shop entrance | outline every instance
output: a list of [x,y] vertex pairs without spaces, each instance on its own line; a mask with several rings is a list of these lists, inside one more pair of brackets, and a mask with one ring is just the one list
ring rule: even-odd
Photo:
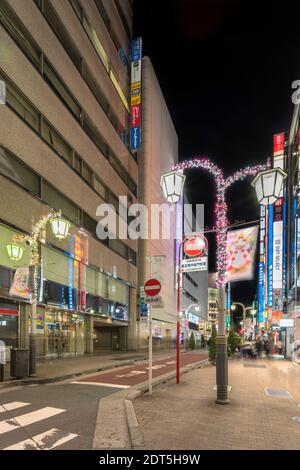
[[111,350],[116,351],[120,350],[120,333],[119,328],[112,328],[106,327],[94,326],[94,350]]

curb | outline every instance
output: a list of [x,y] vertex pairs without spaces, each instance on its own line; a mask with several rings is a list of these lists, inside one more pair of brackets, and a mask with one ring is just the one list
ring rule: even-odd
[[[141,450],[145,448],[144,440],[143,435],[138,422],[133,405],[133,401],[144,393],[148,392],[148,384],[149,383],[145,382],[133,389],[128,392],[123,400],[123,406],[124,406],[131,447],[134,450]],[[211,366],[209,359],[206,359],[186,366],[180,370],[180,375],[187,374],[190,370],[202,368]],[[171,372],[160,377],[155,380],[153,380],[152,385],[153,388],[166,383],[172,380],[176,377],[176,372]]]
[[141,359],[137,359],[113,365],[105,366],[104,367],[91,369],[76,373],[70,374],[66,374],[61,376],[57,376],[45,378],[35,379],[34,378],[30,379],[20,379],[5,381],[0,384],[0,389],[8,388],[14,386],[23,386],[37,384],[45,384],[58,382],[78,377],[84,375],[91,374],[125,366],[132,365],[136,362],[147,359],[145,358]]

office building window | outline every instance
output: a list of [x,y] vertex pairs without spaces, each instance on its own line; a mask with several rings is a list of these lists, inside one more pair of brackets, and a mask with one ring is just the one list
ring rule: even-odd
[[85,229],[90,233],[95,236],[96,236],[96,230],[97,222],[93,219],[85,212],[83,210],[82,222],[84,230]]
[[94,180],[94,188],[99,195],[105,200],[107,199],[107,191],[105,186],[101,181],[97,175],[95,175]]
[[32,38],[27,32],[24,27],[22,23],[13,11],[8,4],[6,0],[1,0],[0,5],[0,21],[8,33],[10,34],[21,49],[26,55],[33,64],[38,68],[40,68],[41,60],[41,51],[36,44]]
[[93,186],[93,172],[89,166],[83,161],[82,162],[82,177],[87,181],[89,185]]
[[99,103],[106,115],[108,115],[110,107],[108,102],[105,96],[97,84],[92,74],[86,65],[84,64],[82,73],[83,77],[87,84]]
[[84,114],[83,125],[84,129],[95,144],[107,159],[108,155],[109,148],[107,144],[94,125],[88,117]]
[[0,147],[0,172],[4,175],[8,177],[16,182],[35,195],[40,197],[40,177],[35,173],[26,165],[14,156],[6,149]]
[[80,213],[79,208],[60,193],[50,184],[44,181],[42,188],[43,199],[46,203],[52,207],[57,210],[61,209],[63,214],[77,225],[80,225]]
[[65,160],[72,166],[73,164],[73,156],[71,147],[70,147],[58,133],[49,123],[46,119],[43,119],[42,128],[42,136],[45,141]]
[[11,82],[7,80],[4,74],[0,73],[0,77],[6,84],[6,102],[22,119],[28,123],[30,127],[39,133],[40,125],[40,114],[32,104],[25,97]]
[[118,239],[109,239],[109,247],[124,258],[127,259],[128,257],[128,247]]
[[38,7],[43,8],[43,12],[48,22],[73,62],[79,71],[81,71],[81,57],[73,43],[70,39],[70,37],[67,31],[56,12],[51,3],[50,0],[44,0],[44,4]]
[[82,164],[82,160],[79,155],[75,152],[74,161],[74,168],[79,175],[81,175],[82,169],[81,171]]
[[65,85],[62,80],[50,65],[48,61],[45,58],[44,63],[44,76],[46,80],[51,87],[59,96],[61,98],[68,108],[79,121],[81,114],[81,109],[77,102]]

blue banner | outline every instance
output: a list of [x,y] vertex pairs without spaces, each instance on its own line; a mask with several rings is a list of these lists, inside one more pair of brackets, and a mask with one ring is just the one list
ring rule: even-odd
[[141,38],[137,38],[132,40],[131,59],[132,62],[141,60]]
[[141,131],[140,127],[135,127],[130,129],[130,145],[131,149],[136,149],[140,148],[141,144]]

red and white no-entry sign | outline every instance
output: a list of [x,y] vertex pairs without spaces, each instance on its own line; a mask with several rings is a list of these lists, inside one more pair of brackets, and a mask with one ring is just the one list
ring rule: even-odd
[[145,294],[148,296],[155,296],[159,294],[161,290],[161,285],[159,281],[157,279],[151,278],[145,283],[144,288]]

